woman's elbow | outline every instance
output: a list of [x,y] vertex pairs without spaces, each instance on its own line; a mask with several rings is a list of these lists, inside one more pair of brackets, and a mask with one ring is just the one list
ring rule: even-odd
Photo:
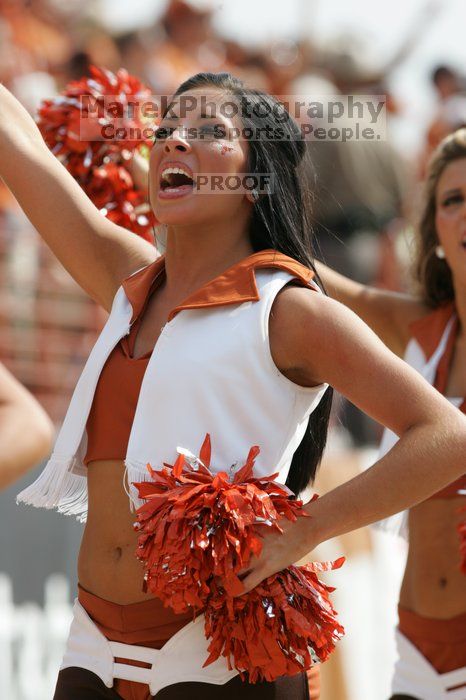
[[39,406],[35,410],[35,414],[33,419],[30,423],[30,429],[32,432],[32,440],[35,447],[34,452],[36,464],[41,461],[49,455],[53,448],[55,433],[54,425],[46,412]]

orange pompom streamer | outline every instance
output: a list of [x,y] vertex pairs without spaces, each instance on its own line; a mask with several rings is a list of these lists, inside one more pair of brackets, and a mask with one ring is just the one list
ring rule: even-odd
[[[91,77],[84,77],[67,85],[59,97],[43,101],[38,111],[38,124],[45,141],[51,150],[77,181],[103,215],[118,224],[152,242],[152,228],[156,221],[144,194],[134,185],[129,166],[135,150],[141,146],[147,150],[152,144],[152,140],[138,140],[133,134],[144,134],[145,123],[134,105],[150,97],[151,91],[136,78],[122,68],[115,74],[106,69],[90,66]],[[114,138],[117,127],[119,138]]]
[[292,675],[307,669],[315,662],[325,660],[344,631],[338,622],[328,596],[332,589],[319,582],[315,572],[341,567],[344,558],[332,563],[315,563],[302,567],[292,566],[268,578],[247,594],[237,597],[244,590],[238,575],[246,570],[253,555],[259,556],[262,550],[262,533],[266,527],[281,533],[280,520],[284,518],[294,522],[299,516],[308,516],[301,501],[295,499],[287,487],[274,482],[277,474],[259,478],[253,476],[254,461],[260,451],[257,446],[251,448],[245,464],[231,477],[225,471],[215,474],[210,471],[211,445],[207,434],[198,458],[182,449],[173,467],[167,464],[159,471],[147,465],[152,480],[134,484],[145,503],[138,509],[135,527],[139,532],[137,556],[144,565],[144,590],[149,590],[177,613],[205,611],[205,638],[211,639],[206,666],[221,656],[251,682],[273,679],[285,674]]
[[254,461],[260,449],[252,446],[245,464],[231,480],[226,472],[213,473],[209,470],[211,453],[210,439],[207,435],[201,450],[199,459],[180,454],[174,466],[166,465],[160,472],[147,467],[153,480],[136,484],[140,497],[147,500],[138,510],[136,527],[140,532],[137,555],[145,565],[145,587],[177,613],[184,613],[191,608],[203,608],[210,593],[210,583],[214,577],[220,577],[228,595],[241,594],[243,587],[237,574],[248,566],[252,554],[259,556],[262,549],[260,529],[266,527],[281,532],[278,520],[283,517],[293,521],[300,515],[306,515],[301,501],[293,500],[291,492],[285,487],[274,482],[275,474],[259,479],[252,476]]
[[211,597],[205,611],[206,622],[205,627],[206,637],[212,639],[208,648],[210,654],[204,665],[208,665],[222,655],[227,659],[229,669],[236,668],[243,677],[247,673],[249,682],[254,683],[261,680],[271,681],[282,675],[293,675],[309,669],[314,663],[324,661],[333,650],[337,641],[344,635],[344,629],[335,619],[336,614],[329,600],[329,595],[334,589],[321,583],[314,572],[339,568],[345,562],[343,557],[336,561],[324,564],[314,563],[299,567],[292,566],[267,578],[247,594],[233,599],[220,593]]

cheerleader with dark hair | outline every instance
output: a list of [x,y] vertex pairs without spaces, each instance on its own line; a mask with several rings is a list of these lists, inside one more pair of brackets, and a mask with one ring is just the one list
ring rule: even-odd
[[[202,452],[220,489],[224,472],[234,477],[252,446],[257,446],[250,478],[266,480],[273,474],[296,495],[313,479],[325,444],[332,386],[400,437],[398,443],[367,472],[303,507],[310,517],[282,518],[279,528],[264,534],[255,556],[244,551],[243,592],[249,595],[266,579],[276,583],[294,575],[297,589],[310,591],[293,568],[270,580],[324,540],[385,517],[421,501],[462,474],[466,441],[466,419],[410,367],[396,357],[354,313],[321,292],[311,253],[309,210],[299,169],[305,149],[296,124],[269,95],[248,89],[228,74],[199,74],[180,86],[160,123],[150,157],[149,195],[154,214],[167,231],[165,256],[157,257],[154,247],[101,216],[66,170],[47,149],[34,122],[9,92],[0,89],[0,173],[41,235],[75,279],[111,314],[80,377],[51,457],[42,475],[18,497],[23,502],[87,518],[78,564],[80,590],[54,700],[105,698],[271,698],[308,698],[304,669],[321,658],[338,635],[324,591],[319,596],[321,617],[307,620],[305,632],[315,640],[312,651],[284,658],[289,639],[275,640],[253,626],[238,644],[243,650],[253,638],[268,645],[234,666],[221,654],[208,666],[203,610],[173,614],[143,586],[143,566],[134,555],[138,539],[130,506],[146,506],[136,485],[148,481],[147,463],[155,470],[174,463],[177,448],[190,459],[204,490],[208,479],[194,458],[207,432],[212,436],[211,449]],[[274,176],[262,191],[218,189],[217,183],[249,174]],[[283,612],[296,622],[299,611],[292,593],[283,599]],[[274,665],[280,675],[258,676],[246,670]],[[201,194],[194,190],[198,175],[205,175],[212,186]],[[218,105],[215,120],[206,113],[204,98]],[[273,603],[263,597],[261,608],[267,612]],[[161,478],[153,471],[154,484],[143,488],[157,488]],[[189,98],[190,109],[183,112],[183,98]],[[214,642],[223,629],[211,630]],[[192,595],[203,590],[201,578]],[[193,530],[193,548],[199,537]]]

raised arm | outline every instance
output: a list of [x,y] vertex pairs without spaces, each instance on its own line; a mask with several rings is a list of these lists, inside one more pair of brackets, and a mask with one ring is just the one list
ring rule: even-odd
[[32,396],[11,374],[4,366],[0,363],[0,490],[8,486],[23,475],[27,470],[35,466],[48,454],[52,447],[53,433],[53,425],[45,412]]
[[305,289],[289,288],[280,295],[274,305],[270,326],[271,349],[276,365],[294,381],[310,387],[326,381],[367,414],[396,433],[400,438],[394,447],[371,468],[306,506],[310,517],[284,524],[285,535],[266,535],[262,556],[252,564],[252,572],[244,582],[247,590],[258,584],[262,579],[300,559],[321,542],[361,527],[418,503],[460,476],[466,468],[466,417],[435,390],[414,370],[388,350],[375,334],[354,314],[338,302]]
[[420,301],[409,295],[379,289],[358,283],[338,273],[321,262],[317,260],[316,267],[329,295],[354,311],[383,341],[395,354],[402,356],[410,337],[409,328],[410,323],[428,313],[427,307]]
[[156,251],[151,245],[137,236],[103,217],[65,168],[48,149],[34,120],[19,102],[4,86],[0,85],[0,176],[6,183],[33,225],[64,266],[81,287],[106,309],[110,309],[113,298],[122,279],[155,259]]

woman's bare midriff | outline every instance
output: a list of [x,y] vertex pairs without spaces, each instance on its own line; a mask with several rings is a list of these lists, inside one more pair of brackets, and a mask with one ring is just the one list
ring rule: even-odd
[[[102,460],[89,463],[88,472],[89,511],[78,559],[78,578],[81,585],[95,595],[119,604],[128,604],[152,598],[151,594],[142,592],[143,569],[135,554],[137,546],[137,534],[134,530],[135,514],[130,511],[128,497],[123,487],[124,463],[118,460]],[[426,617],[445,619],[466,612],[466,577],[459,571],[459,543],[456,525],[459,519],[458,510],[464,503],[464,498],[457,498],[429,500],[410,510],[410,549],[400,595],[400,604],[404,607]]]
[[142,591],[143,577],[142,565],[135,556],[137,545],[137,534],[133,529],[136,514],[130,511],[129,500],[123,486],[124,462],[117,460],[99,460],[88,464],[88,493],[89,501],[88,516],[78,558],[78,580],[85,589],[102,598],[120,604],[128,604],[152,598],[152,594],[146,594]]
[[422,616],[440,619],[446,619],[466,612],[466,576],[460,572],[459,565],[460,558],[458,533],[456,528],[459,518],[458,509],[465,504],[463,498],[435,499],[429,500],[411,509],[409,518],[410,546],[406,568],[400,594],[400,605]]

